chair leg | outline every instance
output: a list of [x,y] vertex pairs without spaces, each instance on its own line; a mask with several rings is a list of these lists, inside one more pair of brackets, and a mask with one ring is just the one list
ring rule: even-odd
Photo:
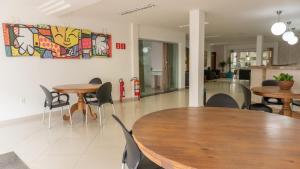
[[45,120],[46,107],[45,106],[43,113],[43,124]]
[[63,107],[61,107],[61,116],[63,116]]
[[114,116],[116,114],[114,104],[110,104],[112,105],[113,112]]
[[68,111],[70,119],[70,123],[72,127],[72,118],[70,105],[68,105]]
[[86,104],[86,109],[85,120],[87,126],[88,114],[88,104]]
[[101,108],[102,107],[98,106],[98,110],[99,118],[100,128],[102,125],[102,115]]
[[49,125],[48,123],[49,127],[48,125],[49,130],[51,127],[51,118],[52,110],[49,111],[49,116],[48,121],[49,119]]

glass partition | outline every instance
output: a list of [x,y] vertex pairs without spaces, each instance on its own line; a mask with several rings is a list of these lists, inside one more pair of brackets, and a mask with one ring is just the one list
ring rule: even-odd
[[173,91],[178,89],[178,45],[176,44],[156,41],[148,40],[139,40],[139,66],[140,70],[139,71],[141,83],[142,97],[151,95]]

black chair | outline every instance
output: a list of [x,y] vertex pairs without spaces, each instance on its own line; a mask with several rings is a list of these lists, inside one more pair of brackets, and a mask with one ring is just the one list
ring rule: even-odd
[[104,104],[109,103],[112,105],[113,112],[115,115],[115,110],[114,105],[111,94],[112,90],[112,84],[109,82],[107,82],[100,86],[96,93],[96,100],[89,100],[85,98],[84,98],[86,105],[86,125],[87,123],[88,104],[89,105],[97,106],[98,108],[99,120],[101,126],[102,123],[102,116],[101,107],[104,108]]
[[[51,119],[52,109],[55,108],[61,108],[61,113],[62,115],[64,105],[65,106],[68,106],[69,111],[68,111],[70,118],[70,123],[72,126],[72,118],[70,110],[69,97],[69,95],[67,94],[61,94],[57,92],[52,91],[51,93],[47,88],[42,85],[40,85],[40,86],[45,94],[46,96],[44,104],[43,121],[45,120],[45,116],[46,110],[48,107],[50,111],[49,114],[49,130],[51,127]],[[62,99],[62,97],[65,97],[65,100]]]
[[[283,104],[281,100],[282,99],[277,98],[263,97],[262,99],[262,103],[268,105],[266,104],[273,105],[281,105]],[[262,82],[262,86],[278,86],[278,81],[274,80],[265,80]]]
[[150,160],[145,156],[143,154],[140,150],[133,138],[131,132],[129,132],[119,118],[114,115],[112,115],[114,119],[118,122],[121,127],[125,137],[126,141],[125,152],[124,150],[122,161],[122,169],[124,169],[126,164],[129,169],[163,169],[157,165]]
[[102,80],[99,78],[92,78],[94,79],[90,80],[89,84],[102,84]]
[[239,108],[239,106],[237,102],[230,96],[226,94],[220,93],[221,94],[217,94],[211,97],[210,97],[205,106],[208,107],[222,107],[235,108]]
[[239,80],[250,80],[251,76],[251,70],[245,69],[240,69],[239,72]]
[[[292,105],[292,106],[296,106],[300,107],[300,100],[293,100]],[[294,108],[293,107],[293,109],[294,109]]]
[[[102,80],[99,78],[94,78],[88,82],[90,83],[88,84],[102,84]],[[88,93],[84,95],[85,99],[96,99],[96,93]]]
[[271,113],[273,112],[272,108],[262,103],[251,104],[251,90],[246,87],[247,86],[241,85],[240,86],[242,89],[244,97],[244,102],[242,106],[242,109],[246,109],[253,110],[262,111]]

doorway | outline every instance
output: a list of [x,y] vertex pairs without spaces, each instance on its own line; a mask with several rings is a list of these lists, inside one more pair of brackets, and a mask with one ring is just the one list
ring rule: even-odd
[[141,83],[141,91],[142,91],[141,95],[142,97],[174,91],[178,90],[178,45],[174,43],[170,43],[150,40],[139,40],[139,72]]

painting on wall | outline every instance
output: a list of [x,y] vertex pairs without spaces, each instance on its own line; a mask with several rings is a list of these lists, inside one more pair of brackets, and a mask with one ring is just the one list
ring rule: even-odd
[[79,29],[75,28],[58,26],[42,25],[33,25],[13,24],[9,24],[5,23],[1,26],[3,26],[4,39],[6,54],[8,56],[34,56],[43,58],[58,59],[87,59],[96,56],[108,57],[112,57],[112,40],[111,35],[96,33],[86,29]]

